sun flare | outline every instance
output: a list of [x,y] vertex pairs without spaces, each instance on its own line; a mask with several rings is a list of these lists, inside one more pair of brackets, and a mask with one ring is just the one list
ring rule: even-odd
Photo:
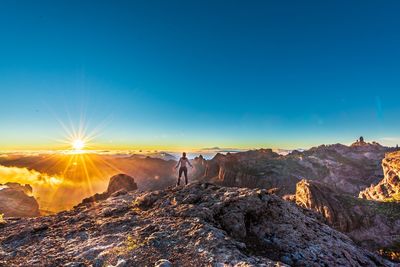
[[77,139],[73,141],[72,146],[74,150],[78,150],[78,151],[83,149],[85,147],[85,143],[84,141],[80,139]]

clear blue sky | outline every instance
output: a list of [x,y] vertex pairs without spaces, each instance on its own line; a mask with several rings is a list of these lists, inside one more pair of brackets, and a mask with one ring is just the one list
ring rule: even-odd
[[0,148],[51,147],[63,131],[58,121],[68,122],[68,116],[75,125],[83,115],[89,130],[101,125],[101,135],[95,142],[114,147],[179,147],[196,148],[216,146],[225,147],[307,147],[322,143],[351,142],[360,135],[387,144],[400,143],[400,29],[400,1],[394,1],[130,1],[35,1],[1,0],[0,6]]

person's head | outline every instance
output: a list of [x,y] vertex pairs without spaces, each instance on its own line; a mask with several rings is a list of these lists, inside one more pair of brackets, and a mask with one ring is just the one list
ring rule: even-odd
[[182,154],[182,158],[183,156],[185,159],[186,155],[186,152],[183,152]]

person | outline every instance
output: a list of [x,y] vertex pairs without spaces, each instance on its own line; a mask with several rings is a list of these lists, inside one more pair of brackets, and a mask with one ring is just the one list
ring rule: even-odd
[[193,167],[189,160],[186,156],[186,154],[187,153],[183,152],[182,156],[179,160],[176,166],[175,167],[176,170],[179,166],[180,165],[179,171],[179,175],[177,183],[177,187],[178,186],[180,185],[180,181],[182,174],[183,173],[184,173],[186,186],[188,184],[188,180],[187,171],[188,173],[187,166],[185,165],[189,165],[192,169]]

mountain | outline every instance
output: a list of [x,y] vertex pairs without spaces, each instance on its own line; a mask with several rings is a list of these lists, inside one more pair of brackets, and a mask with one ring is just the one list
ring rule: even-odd
[[302,178],[321,181],[350,194],[357,196],[360,191],[382,179],[383,175],[381,162],[387,152],[393,151],[394,148],[383,147],[377,143],[368,143],[364,141],[355,143],[349,146],[339,144],[331,145],[323,145],[304,151],[294,151],[287,155],[280,155],[269,149],[263,149],[224,155],[219,153],[212,159],[207,161],[195,159],[196,168],[203,171],[197,173],[196,180],[201,181],[208,181],[227,186],[249,187],[253,188],[257,187],[270,189],[276,188],[279,195],[294,194],[296,190],[296,185]]
[[394,152],[392,153],[388,153],[382,162],[382,166],[384,174],[384,178],[380,182],[375,185],[371,185],[370,187],[361,192],[360,192],[359,196],[362,198],[377,200],[390,201],[400,201],[400,156],[400,152]]
[[296,191],[295,200],[298,205],[314,211],[322,215],[330,226],[346,234],[359,245],[372,251],[375,251],[394,260],[400,260],[400,248],[398,234],[400,231],[400,205],[396,203],[379,202],[357,198],[333,188],[330,186],[317,181],[303,180],[297,184]]
[[32,188],[28,185],[21,185],[17,183],[7,183],[0,186],[0,214],[3,214],[4,217],[34,217],[40,215],[39,206],[35,198],[31,196],[32,192]]
[[188,186],[148,192],[119,191],[102,201],[82,203],[70,211],[64,211],[52,216],[24,219],[12,219],[1,225],[0,246],[0,264],[8,266],[173,266],[241,266],[395,266],[377,255],[357,246],[350,238],[324,224],[309,212],[262,189],[228,188],[205,183],[193,183]]

